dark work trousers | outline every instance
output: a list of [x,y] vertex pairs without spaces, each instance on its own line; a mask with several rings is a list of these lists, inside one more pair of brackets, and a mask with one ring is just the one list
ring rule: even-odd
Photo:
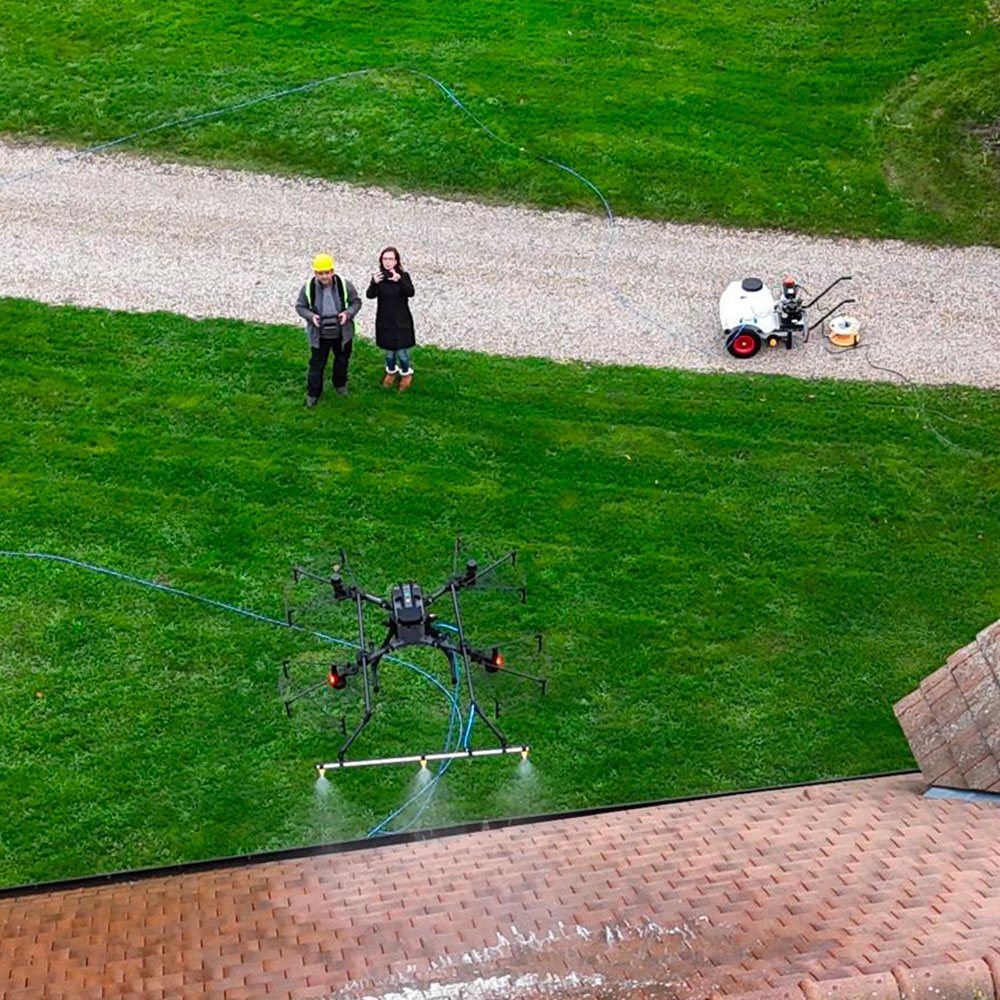
[[321,339],[317,348],[310,347],[311,353],[308,373],[307,388],[307,395],[318,398],[322,395],[324,373],[331,350],[334,356],[332,375],[332,383],[335,388],[346,386],[349,360],[353,349],[353,339],[345,345],[340,337],[335,339]]

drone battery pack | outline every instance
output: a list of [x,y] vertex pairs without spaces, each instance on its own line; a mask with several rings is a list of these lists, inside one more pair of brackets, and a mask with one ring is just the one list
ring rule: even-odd
[[424,635],[425,610],[422,591],[419,585],[411,582],[393,587],[391,593],[392,617],[396,627],[397,637],[405,643],[418,642]]

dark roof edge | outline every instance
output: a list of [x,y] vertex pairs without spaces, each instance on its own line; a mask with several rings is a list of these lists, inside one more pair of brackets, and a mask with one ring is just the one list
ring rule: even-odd
[[902,770],[858,775],[844,778],[831,778],[788,784],[717,792],[642,802],[602,806],[564,812],[509,818],[489,819],[451,826],[403,833],[387,834],[371,839],[365,838],[335,843],[269,851],[85,876],[5,887],[0,887],[0,899],[66,891],[217,870],[351,852],[512,827],[690,802],[874,779],[920,774],[919,770]]

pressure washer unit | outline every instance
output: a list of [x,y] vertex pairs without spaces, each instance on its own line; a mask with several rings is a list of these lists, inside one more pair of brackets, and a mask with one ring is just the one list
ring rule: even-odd
[[819,326],[843,306],[856,300],[852,298],[844,299],[815,321],[810,321],[806,313],[839,283],[851,280],[851,276],[841,276],[808,302],[802,302],[802,288],[794,277],[783,278],[780,296],[775,299],[760,278],[750,277],[731,282],[724,291],[719,301],[719,314],[727,351],[735,357],[743,359],[753,357],[765,343],[771,348],[783,343],[787,349],[791,349],[794,335],[800,335],[802,344],[808,342],[810,330]]

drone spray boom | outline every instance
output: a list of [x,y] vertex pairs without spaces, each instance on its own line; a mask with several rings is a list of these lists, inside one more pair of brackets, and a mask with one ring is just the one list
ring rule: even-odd
[[528,757],[531,748],[527,745],[448,751],[348,761],[338,761],[316,764],[315,767],[319,777],[325,777],[327,771],[345,768],[352,768],[410,763],[418,763],[425,768],[429,762],[519,754],[522,760]]

